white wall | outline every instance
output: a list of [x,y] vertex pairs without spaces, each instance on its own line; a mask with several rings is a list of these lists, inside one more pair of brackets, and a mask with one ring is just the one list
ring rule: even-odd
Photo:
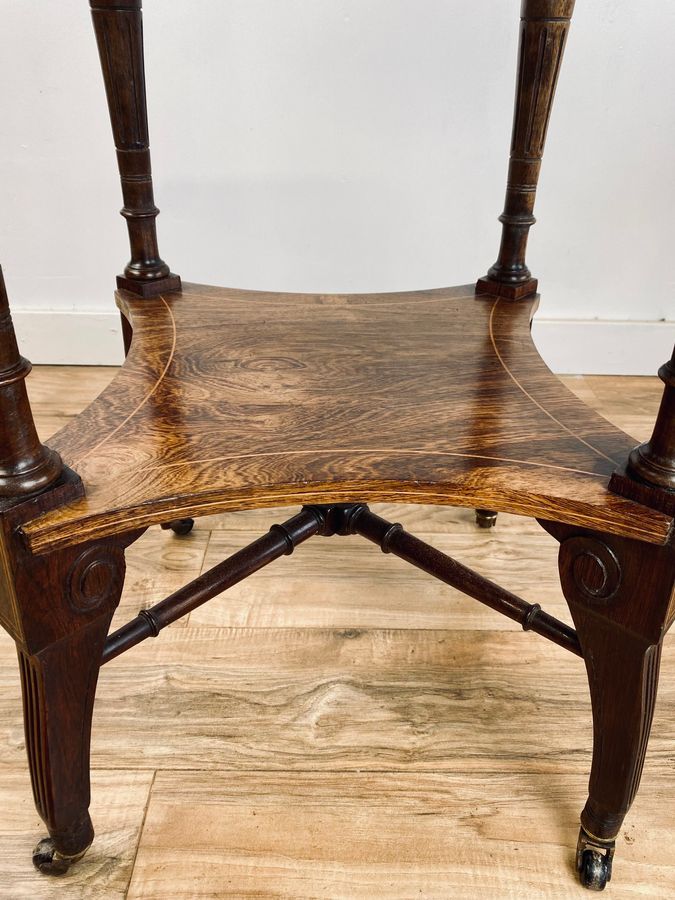
[[[245,287],[328,292],[407,289],[473,281],[496,257],[512,112],[519,0],[214,0],[145,0],[145,21],[150,123],[162,255],[184,279]],[[672,350],[675,328],[657,322],[675,318],[675,177],[675,54],[675,3],[660,0],[579,0],[551,124],[528,259],[544,295],[535,334],[548,361],[560,371],[654,371]],[[0,253],[24,350],[35,361],[109,361],[120,357],[110,290],[128,255],[110,128],[86,0],[2,0],[0,79],[4,86],[0,148]],[[602,323],[580,330],[578,321],[597,319]]]

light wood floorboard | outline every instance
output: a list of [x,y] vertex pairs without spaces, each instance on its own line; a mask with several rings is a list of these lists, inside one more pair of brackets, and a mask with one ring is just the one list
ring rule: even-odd
[[[574,881],[573,852],[590,762],[591,730],[587,683],[582,662],[357,538],[313,541],[107,666],[101,674],[92,746],[94,819],[98,838],[84,861],[60,881],[33,872],[29,852],[43,831],[33,807],[26,767],[15,650],[5,634],[0,635],[0,840],[6,861],[0,873],[0,898],[114,898],[176,900],[199,898],[560,898],[588,896]],[[475,528],[472,511],[435,507],[379,505],[376,511],[569,622],[557,577],[556,544],[534,521],[503,514],[492,532]],[[609,897],[675,897],[675,638],[668,639],[644,784],[622,831]],[[115,626],[160,599],[290,514],[290,510],[260,510],[203,518],[187,539],[151,528],[128,552],[128,579]],[[40,433],[45,438],[88,403],[111,379],[114,369],[42,367],[29,380]],[[656,378],[565,378],[587,403],[638,439],[646,438],[661,394]]]

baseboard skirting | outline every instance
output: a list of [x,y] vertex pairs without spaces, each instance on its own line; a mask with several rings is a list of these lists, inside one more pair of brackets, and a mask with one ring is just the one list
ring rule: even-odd
[[[533,327],[533,337],[542,356],[553,371],[560,374],[635,375],[655,375],[658,367],[670,357],[675,339],[675,321],[658,321],[561,320],[536,318]],[[120,322],[118,313],[31,310],[12,313],[22,354],[36,364],[71,365],[119,365],[123,358]]]
[[34,364],[65,365],[120,365],[124,358],[121,330],[120,314],[115,312],[33,310],[28,311],[12,309],[12,316],[21,354]]
[[551,370],[558,374],[619,375],[654,376],[661,365],[671,357],[675,340],[675,321],[556,320],[535,318],[532,331],[534,341],[541,355]]

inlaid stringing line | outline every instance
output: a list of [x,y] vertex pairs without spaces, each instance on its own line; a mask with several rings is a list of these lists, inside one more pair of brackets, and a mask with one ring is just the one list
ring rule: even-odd
[[555,423],[573,437],[592,451],[605,459],[614,465],[619,465],[617,461],[608,456],[603,452],[592,445],[561,422],[551,413],[546,409],[531,395],[510,370],[497,347],[494,334],[493,320],[495,312],[499,303],[499,298],[495,300],[490,314],[489,323],[489,330],[490,338],[493,348],[498,359],[504,370],[525,396],[540,410]]
[[414,448],[330,448],[326,449],[266,451],[213,457],[202,459],[194,459],[171,463],[164,463],[142,467],[138,471],[139,475],[155,470],[163,470],[185,466],[204,465],[242,459],[250,459],[280,456],[299,456],[306,455],[315,456],[323,454],[376,454],[380,453],[440,456],[475,459],[554,469],[588,476],[596,478],[606,479],[606,474],[593,472],[547,463],[493,456],[465,453],[443,450],[429,450]]
[[[604,479],[606,475],[554,464],[475,454],[462,453],[450,451],[391,448],[335,448],[330,450],[294,451],[276,451],[215,457],[174,463],[169,463],[141,468],[139,474],[157,469],[161,470],[183,466],[203,465],[234,460],[260,457],[314,455],[321,453],[332,453],[355,454],[378,453],[422,455],[428,454],[494,461],[571,472]],[[97,444],[76,460],[74,464],[81,463],[106,443],[128,423],[143,407],[157,390],[164,379],[175,356],[177,340],[177,328],[174,315],[164,296],[158,296],[168,312],[172,328],[172,344],[167,361],[161,373],[152,387],[141,401],[127,417]],[[494,351],[503,369],[524,395],[553,421],[596,454],[616,465],[616,462],[572,431],[544,408],[521,384],[508,367],[497,347],[494,334],[493,320],[499,299],[493,305],[489,319],[489,334]]]
[[177,340],[177,331],[175,319],[169,305],[162,294],[159,298],[167,309],[170,317],[172,328],[172,343],[168,358],[163,370],[152,387],[141,401],[127,417],[96,445],[88,450],[85,454],[74,461],[73,465],[77,465],[85,460],[93,453],[104,445],[132,419],[156,392],[166,375],[175,355]]

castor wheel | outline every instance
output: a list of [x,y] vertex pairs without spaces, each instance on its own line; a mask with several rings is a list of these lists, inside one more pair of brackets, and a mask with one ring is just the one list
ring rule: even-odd
[[35,866],[41,873],[56,876],[60,876],[67,873],[71,865],[83,857],[86,851],[74,856],[68,857],[64,856],[57,851],[51,838],[44,838],[38,843],[33,852],[32,860]]
[[161,527],[164,530],[170,530],[179,536],[184,536],[190,533],[194,526],[194,519],[190,518],[181,518],[162,524]]
[[611,879],[614,850],[614,842],[603,843],[589,836],[585,831],[581,828],[577,850],[577,866],[581,884],[589,890],[600,891],[604,890],[607,884]]
[[480,528],[488,529],[494,527],[496,524],[498,513],[492,510],[480,509],[475,509],[476,523]]
[[603,891],[610,878],[610,868],[608,864],[607,857],[593,850],[586,850],[582,855],[582,859],[580,871],[580,880],[582,885],[590,890]]

